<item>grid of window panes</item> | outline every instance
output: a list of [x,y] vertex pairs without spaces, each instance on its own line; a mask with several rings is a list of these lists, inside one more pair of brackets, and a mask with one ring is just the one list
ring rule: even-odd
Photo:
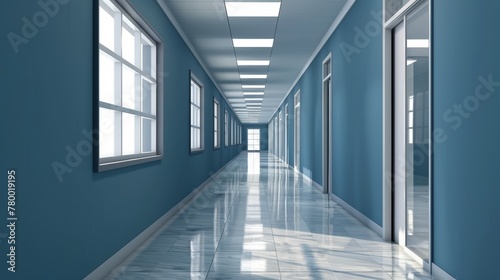
[[123,158],[141,157],[156,154],[157,148],[157,103],[156,56],[157,50],[156,43],[132,20],[111,0],[99,0],[99,7],[99,156],[101,163]]
[[228,114],[226,110],[225,112],[225,119],[224,117],[225,124],[225,128],[224,126],[225,130],[224,132],[225,136],[225,146],[227,147],[229,144],[229,140],[228,127],[229,129],[228,124]]
[[260,130],[258,129],[248,129],[248,151],[259,151],[260,149]]
[[191,113],[191,150],[198,150],[202,149],[202,126],[201,128],[202,121],[201,116],[202,112],[201,108],[202,98],[201,91],[201,87],[195,80],[191,79],[190,93],[191,93],[190,99],[191,105],[190,109]]
[[219,148],[220,146],[220,141],[219,116],[219,103],[214,98],[214,148]]

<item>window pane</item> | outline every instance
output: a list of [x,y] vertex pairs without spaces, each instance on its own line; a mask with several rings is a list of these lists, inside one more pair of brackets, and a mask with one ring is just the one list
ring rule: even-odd
[[200,104],[200,96],[199,92],[198,87],[195,86],[194,89],[195,102],[194,100],[195,105],[199,106]]
[[139,153],[139,142],[136,136],[140,136],[139,118],[138,116],[133,115],[125,113],[122,113],[122,136],[123,134],[122,143],[122,155],[129,155]]
[[119,80],[117,82],[116,77],[115,68],[117,63],[115,59],[106,54],[102,51],[100,51],[99,70],[99,99],[100,101],[112,104],[119,105],[119,102],[116,97],[116,84]]
[[122,31],[122,57],[131,63],[136,65],[136,39],[135,37],[138,31],[128,19],[123,14]]
[[152,83],[148,80],[146,79],[142,79],[142,112],[154,115],[156,115],[156,85]]
[[101,4],[99,11],[99,42],[111,50],[116,52],[115,47],[115,23],[114,14],[110,14],[109,12],[115,13],[113,11],[114,6],[110,2],[105,10]]
[[123,65],[122,70],[122,106],[127,108],[136,110],[140,111],[140,76],[134,71],[127,66]]
[[148,80],[144,79],[142,79],[142,112],[150,114],[154,114],[153,109],[154,111],[153,102],[153,97],[154,95],[153,86]]
[[195,122],[196,120],[196,125],[197,127],[201,127],[200,116],[200,109],[196,107],[195,111],[196,113],[196,117]]
[[142,152],[144,153],[155,152],[156,150],[156,121],[151,119],[146,118],[142,118],[142,140],[141,138],[142,146]]
[[191,105],[190,112],[191,116],[191,120],[190,123],[192,127],[195,123],[195,109],[194,105]]
[[119,112],[102,108],[99,109],[100,116],[99,119],[99,153],[100,158],[103,158],[115,156],[120,156],[120,141],[121,143],[120,135],[121,137],[120,128],[120,118],[121,114]]
[[156,78],[156,46],[143,34],[141,34],[141,38],[142,58],[142,67],[141,69],[145,72],[149,74],[154,78]]

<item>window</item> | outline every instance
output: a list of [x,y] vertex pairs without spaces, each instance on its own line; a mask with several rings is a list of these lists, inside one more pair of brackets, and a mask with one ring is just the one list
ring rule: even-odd
[[224,132],[225,136],[225,146],[227,147],[229,144],[228,126],[228,113],[226,109],[225,111],[225,117],[224,121],[225,125],[224,129],[225,128]]
[[190,125],[191,141],[191,151],[199,151],[203,150],[203,112],[202,108],[203,100],[203,88],[200,82],[191,74],[190,87],[190,107],[191,121]]
[[219,120],[220,106],[218,101],[214,98],[214,148],[220,148],[220,130],[219,126],[220,126]]
[[[99,134],[96,171],[103,171],[145,162],[160,159],[162,150],[162,132],[158,123],[161,118],[161,109],[156,106],[162,99],[160,87],[157,81],[157,73],[161,68],[161,64],[157,58],[157,52],[161,44],[159,39],[143,20],[135,14],[133,18],[126,12],[132,10],[125,1],[100,0],[98,16],[98,47],[99,52],[95,69],[98,73],[98,99],[95,112],[98,123],[97,130]],[[122,7],[117,2],[124,3]]]
[[234,145],[234,120],[232,116],[230,119],[231,120],[230,123],[231,127],[230,134],[231,132],[230,137],[231,137],[230,144],[231,146]]
[[259,151],[260,149],[260,129],[249,129],[247,130],[248,144],[248,151]]
[[236,120],[235,131],[235,144],[238,145],[239,143],[239,132],[238,134],[239,129],[239,125],[237,121]]

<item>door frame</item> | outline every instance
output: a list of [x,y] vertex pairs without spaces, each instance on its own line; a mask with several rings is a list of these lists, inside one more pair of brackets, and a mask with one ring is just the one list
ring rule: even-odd
[[[393,105],[392,89],[393,81],[392,59],[393,51],[393,37],[392,32],[395,27],[414,9],[427,1],[429,4],[429,94],[429,119],[430,123],[429,128],[429,134],[432,139],[433,125],[433,104],[432,100],[433,92],[433,50],[432,46],[433,36],[432,25],[433,27],[433,0],[410,0],[396,13],[391,18],[386,20],[386,1],[383,1],[383,45],[383,147],[382,177],[383,195],[383,217],[382,228],[383,238],[387,241],[393,241],[393,235],[393,162]],[[433,230],[433,219],[432,215],[433,209],[432,199],[433,187],[433,141],[431,140],[429,144],[430,155],[429,170],[429,243],[429,263],[425,262],[414,253],[405,247],[405,252],[421,263],[426,270],[432,273],[433,253],[433,238],[432,234]]]
[[[294,98],[294,169],[299,172],[300,172],[300,137],[301,127],[300,121],[301,117],[300,108],[300,93],[301,93],[300,89],[295,93]],[[299,112],[299,113],[297,117],[297,112]]]
[[284,142],[285,140],[284,147],[284,160],[287,165],[289,165],[289,160],[288,141],[288,120],[289,114],[288,109],[289,111],[289,107],[288,103],[286,103],[284,109],[285,113],[284,120]]
[[[323,61],[322,66],[322,136],[322,143],[323,157],[322,161],[323,183],[323,193],[327,193],[330,198],[332,183],[331,173],[332,151],[332,99],[332,55],[331,51]],[[326,75],[325,71],[325,67],[328,62],[329,70]],[[324,86],[328,83],[328,89]]]

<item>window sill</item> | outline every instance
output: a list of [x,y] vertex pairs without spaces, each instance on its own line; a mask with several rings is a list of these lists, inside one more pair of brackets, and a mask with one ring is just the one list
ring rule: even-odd
[[153,156],[152,156],[137,158],[111,162],[107,163],[99,163],[98,170],[97,172],[102,172],[117,169],[126,167],[145,163],[154,161],[158,161],[162,159],[164,157],[161,155],[155,155]]
[[190,150],[190,155],[195,155],[200,154],[204,152],[204,149],[198,149],[196,150]]

